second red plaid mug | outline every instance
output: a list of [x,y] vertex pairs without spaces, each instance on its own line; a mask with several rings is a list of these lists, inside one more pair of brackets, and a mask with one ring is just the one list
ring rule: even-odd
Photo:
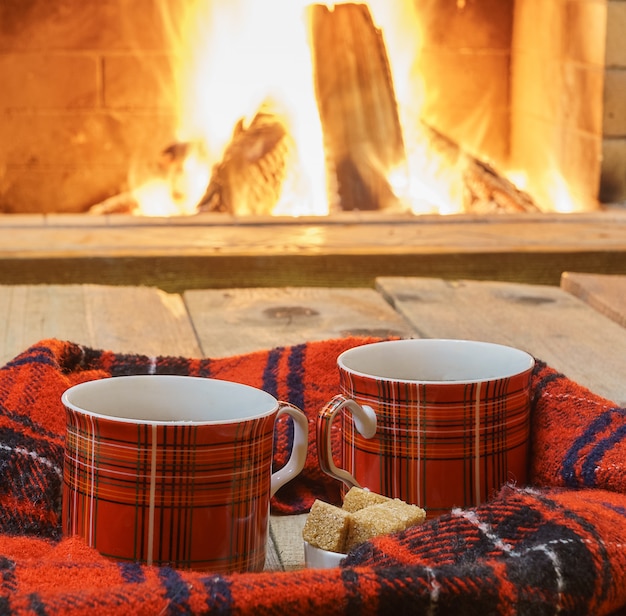
[[[83,383],[68,389],[62,396],[67,418],[62,517],[64,535],[78,535],[104,555],[118,560],[189,569],[225,572],[262,570],[265,561],[270,498],[278,488],[302,471],[307,454],[308,422],[301,410],[277,400],[262,390],[232,382],[187,376],[143,375],[107,378]],[[294,430],[293,447],[287,465],[271,473],[275,421],[283,413],[293,417]]]
[[[528,470],[530,417],[530,379],[535,361],[528,353],[508,346],[467,340],[410,339],[367,344],[347,350],[337,358],[341,392],[318,414],[317,441],[319,461],[322,471],[344,482],[344,490],[356,485],[421,506],[432,517],[459,507],[473,506],[485,501],[507,482],[526,483]],[[333,435],[339,434],[339,450],[332,452]]]

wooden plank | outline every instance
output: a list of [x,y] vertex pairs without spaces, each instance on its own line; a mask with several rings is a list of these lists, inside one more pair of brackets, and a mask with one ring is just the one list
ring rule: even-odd
[[472,281],[446,281],[434,279],[399,278],[382,278],[377,281],[378,288],[397,310],[411,322],[420,337],[434,337],[476,339],[511,345],[524,349],[589,389],[621,405],[626,405],[626,330],[589,307],[583,302],[558,288],[544,286]]
[[418,217],[404,215],[375,217],[373,213],[296,219],[240,219],[234,224],[216,224],[214,215],[206,219],[201,215],[186,220],[115,218],[104,224],[102,218],[86,216],[79,225],[71,217],[66,225],[56,220],[45,225],[6,225],[4,217],[0,216],[0,257],[5,258],[75,258],[81,256],[97,256],[110,258],[185,255],[211,255],[248,256],[262,254],[282,255],[365,254],[432,254],[532,252],[623,251],[626,247],[626,214],[609,212],[592,215],[521,215]]
[[562,272],[566,270],[626,274],[626,250],[618,252],[524,253],[425,254],[421,255],[379,254],[348,255],[336,254],[314,256],[288,255],[229,256],[225,255],[199,256],[161,256],[104,258],[89,256],[72,258],[0,259],[0,284],[82,284],[135,285],[157,287],[171,293],[180,293],[189,289],[292,286],[299,287],[373,287],[378,276],[417,276],[456,279],[494,280],[558,286]]
[[411,327],[372,289],[287,288],[264,289],[196,290],[184,292],[184,299],[192,319],[204,355],[214,357],[234,355],[277,346],[298,344],[309,341],[356,335],[387,336],[392,335],[405,336],[412,335]]
[[562,271],[594,272],[626,275],[626,213],[603,212],[596,215],[510,215],[475,217],[374,217],[346,212],[328,219],[260,219],[234,221],[208,214],[181,220],[85,216],[78,225],[70,219],[50,217],[45,225],[4,225],[0,215],[0,284],[61,284],[80,283],[157,286],[172,293],[197,288],[304,286],[373,287],[376,276],[424,276],[450,279],[463,278],[525,282],[559,285]]
[[266,569],[275,570],[283,570],[288,571],[302,568],[304,564],[304,552],[302,534],[302,530],[308,514],[299,514],[301,515],[283,516],[271,516],[271,529],[272,561],[268,553],[266,561]]
[[181,297],[150,288],[108,287],[96,285],[77,286],[38,285],[34,286],[20,285],[16,286],[0,286],[0,365],[11,359],[32,344],[44,338],[58,338],[97,348],[150,355],[171,355],[200,356],[200,348]]
[[561,278],[561,288],[579,298],[595,309],[624,327],[626,327],[626,276],[599,274],[592,274],[568,272],[564,272]]

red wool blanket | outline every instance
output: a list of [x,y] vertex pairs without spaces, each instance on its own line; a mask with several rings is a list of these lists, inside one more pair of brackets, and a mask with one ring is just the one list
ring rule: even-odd
[[[533,375],[532,444],[532,474],[530,486],[506,487],[488,503],[474,509],[458,510],[400,534],[378,538],[355,549],[338,569],[229,575],[197,573],[108,561],[77,539],[60,537],[60,502],[65,415],[59,398],[66,388],[82,381],[120,375],[154,373],[195,375],[239,381],[262,389],[305,410],[313,427],[317,412],[338,390],[336,358],[344,349],[373,340],[343,339],[281,348],[225,359],[153,358],[100,351],[57,340],[40,341],[0,370],[0,614],[349,614],[360,615],[389,614],[626,614],[626,410],[588,391],[539,361]],[[316,498],[338,503],[340,486],[318,470],[315,443],[311,441],[305,471],[272,499],[273,512],[286,514],[305,512]],[[276,466],[283,463],[289,448],[290,430],[287,422],[279,427]]]

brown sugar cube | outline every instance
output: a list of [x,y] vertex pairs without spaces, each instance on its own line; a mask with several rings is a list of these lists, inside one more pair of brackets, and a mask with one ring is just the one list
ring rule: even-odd
[[392,501],[370,506],[351,514],[351,521],[345,548],[346,552],[359,544],[379,535],[400,531],[414,525],[423,523],[425,519],[425,511],[417,506],[408,504],[398,499],[393,499]]
[[304,526],[303,531],[303,539],[313,546],[326,550],[334,552],[343,553],[346,539],[350,523],[350,513],[340,508],[319,500],[316,500],[313,504]]
[[355,512],[369,506],[392,501],[393,499],[360,487],[352,487],[345,495],[342,508],[347,511],[351,512]]

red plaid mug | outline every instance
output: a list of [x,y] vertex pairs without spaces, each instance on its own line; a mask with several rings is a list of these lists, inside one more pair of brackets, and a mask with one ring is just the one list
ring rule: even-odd
[[[301,411],[261,390],[234,382],[186,376],[144,375],[109,378],[82,383],[67,390],[62,396],[67,418],[63,490],[62,526],[65,536],[79,535],[104,555],[117,560],[216,572],[257,571],[264,567],[271,495],[304,468],[308,441],[308,421]],[[288,462],[272,474],[274,431],[277,418],[285,413],[293,419],[295,438]]]
[[[342,481],[346,490],[355,485],[423,507],[430,518],[456,507],[474,506],[486,500],[506,482],[524,483],[527,479],[530,423],[530,379],[534,364],[533,356],[515,348],[483,342],[462,340],[411,339],[368,344],[344,351],[337,359],[341,392],[320,411],[317,424],[317,442],[319,462],[323,471]],[[333,452],[332,443],[338,440],[341,447]],[[341,459],[340,466],[335,465],[333,453]],[[339,430],[338,439],[332,437]]]

